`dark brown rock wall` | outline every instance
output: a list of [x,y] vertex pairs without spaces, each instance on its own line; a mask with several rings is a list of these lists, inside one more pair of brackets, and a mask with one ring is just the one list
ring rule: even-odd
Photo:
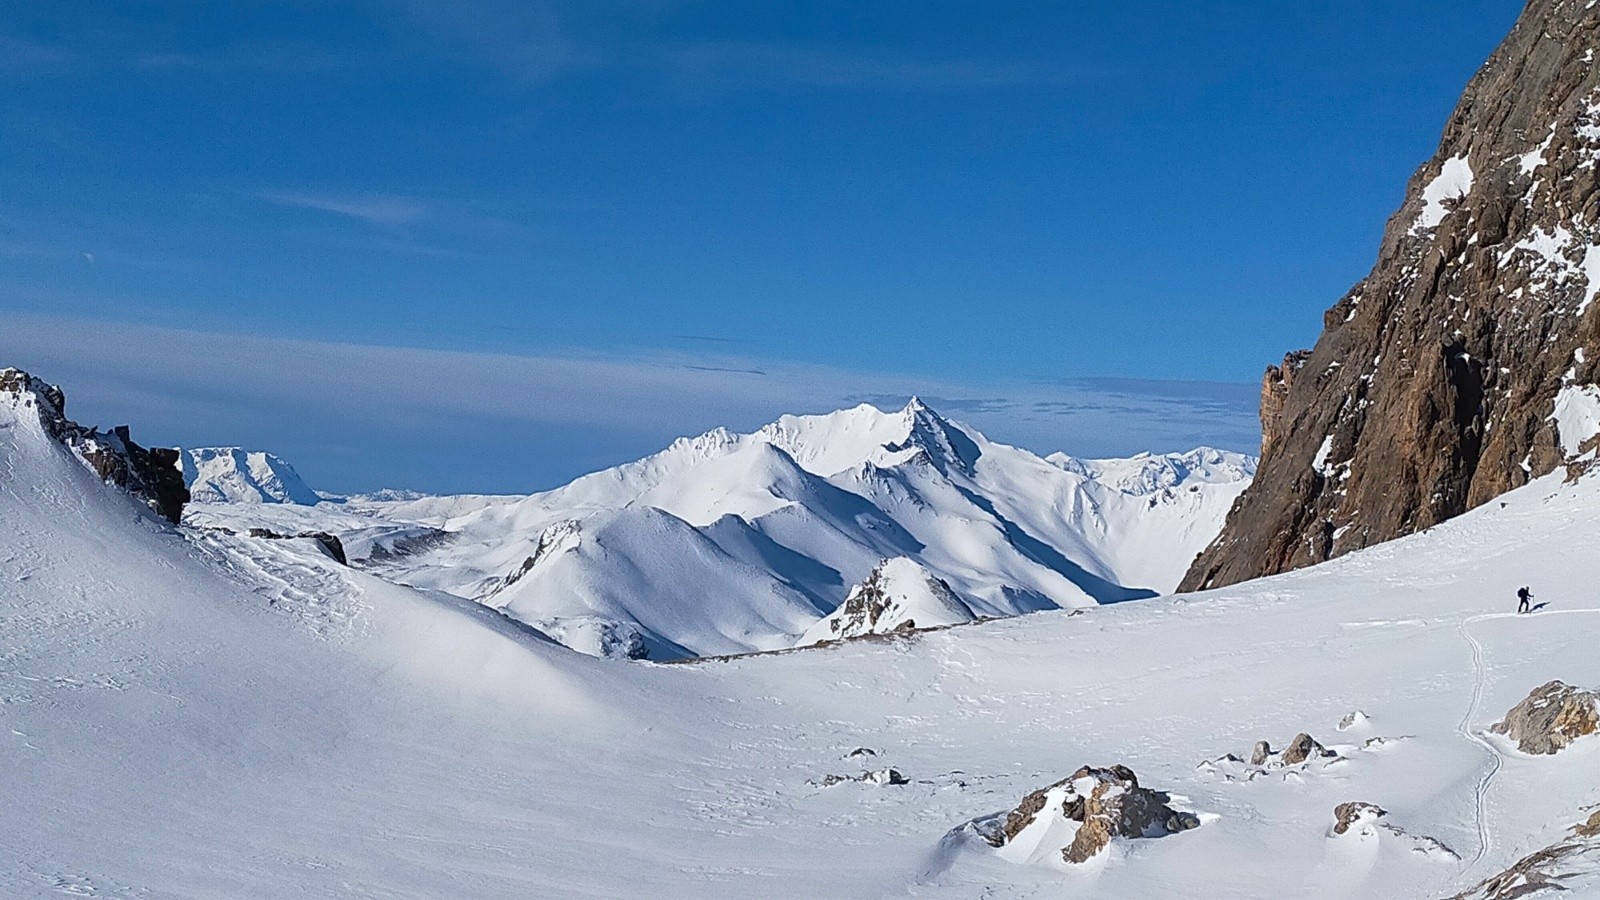
[[1326,314],[1324,332],[1313,350],[1268,371],[1263,390],[1263,456],[1255,483],[1239,500],[1218,540],[1197,559],[1181,589],[1217,587],[1316,563],[1442,522],[1568,463],[1551,416],[1562,388],[1593,384],[1600,372],[1600,195],[1596,191],[1600,141],[1600,7],[1585,0],[1531,0],[1513,32],[1469,86],[1445,131],[1439,153],[1412,178],[1405,203],[1389,223],[1374,271]]

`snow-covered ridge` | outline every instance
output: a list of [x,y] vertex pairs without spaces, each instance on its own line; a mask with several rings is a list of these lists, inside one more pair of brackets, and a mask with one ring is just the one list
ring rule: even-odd
[[304,482],[291,465],[272,453],[231,448],[194,448],[181,451],[180,466],[194,503],[261,503],[315,505],[323,499]]
[[1256,470],[1256,457],[1236,452],[1203,447],[1188,452],[1163,454],[1142,453],[1127,459],[1080,459],[1056,452],[1046,459],[1065,470],[1094,480],[1135,496],[1145,496],[1184,485],[1215,484],[1232,484],[1252,480]]
[[[562,488],[526,497],[354,497],[313,509],[238,507],[242,515],[269,518],[274,528],[339,533],[355,561],[398,581],[484,602],[588,652],[648,653],[655,659],[787,648],[841,604],[885,560],[903,560],[949,586],[973,619],[1136,599],[1170,591],[1194,556],[1215,536],[1230,505],[1255,471],[1251,457],[1211,449],[1122,460],[1043,459],[1027,451],[1000,444],[914,400],[891,412],[864,405],[824,415],[786,416],[747,435],[721,429],[677,441],[653,456],[579,478]],[[232,507],[208,505],[195,521],[220,525]]]

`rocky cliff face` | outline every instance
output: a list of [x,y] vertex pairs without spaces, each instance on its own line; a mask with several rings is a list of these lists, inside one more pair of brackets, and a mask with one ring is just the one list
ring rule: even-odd
[[1596,191],[1600,139],[1600,6],[1585,0],[1531,0],[1514,30],[1470,85],[1447,127],[1439,153],[1413,177],[1405,203],[1389,224],[1375,270],[1325,315],[1325,330],[1313,351],[1297,353],[1268,371],[1263,390],[1263,452],[1257,479],[1235,506],[1220,537],[1195,561],[1181,589],[1215,587],[1298,568],[1429,527],[1558,468],[1592,461],[1600,402],[1600,198]]
[[132,442],[127,426],[118,426],[106,434],[93,427],[81,426],[65,417],[65,396],[61,389],[14,368],[0,369],[0,396],[35,408],[45,432],[72,451],[103,480],[118,485],[143,501],[170,522],[177,523],[190,496],[178,466],[180,452],[174,449],[146,448]]

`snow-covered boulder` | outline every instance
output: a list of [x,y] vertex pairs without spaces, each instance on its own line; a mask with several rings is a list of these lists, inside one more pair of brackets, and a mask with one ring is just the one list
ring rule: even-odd
[[1083,767],[1067,779],[1029,794],[1011,812],[970,823],[970,827],[1009,861],[1022,864],[1062,862],[1081,865],[1104,851],[1114,839],[1156,838],[1198,827],[1201,820],[1192,813],[1171,809],[1167,794],[1141,787],[1134,772],[1122,765],[1107,768]]
[[1510,737],[1522,752],[1537,755],[1555,754],[1579,738],[1593,734],[1600,729],[1600,693],[1571,686],[1558,680],[1542,685],[1509,711],[1503,721],[1492,726],[1492,732]]
[[322,498],[309,487],[286,461],[270,453],[232,448],[192,448],[182,452],[179,462],[193,501],[205,503],[252,503],[316,505]]
[[807,646],[826,641],[839,640],[970,622],[977,617],[971,608],[943,581],[909,558],[895,558],[883,562],[860,584],[853,589],[840,607],[806,631],[797,645]]

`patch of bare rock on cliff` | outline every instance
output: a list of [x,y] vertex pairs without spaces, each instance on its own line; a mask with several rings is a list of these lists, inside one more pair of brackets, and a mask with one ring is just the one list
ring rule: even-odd
[[1180,588],[1195,591],[1295,569],[1430,527],[1524,483],[1595,454],[1592,424],[1600,410],[1600,165],[1600,6],[1585,0],[1531,0],[1514,30],[1468,87],[1445,131],[1438,153],[1414,175],[1403,206],[1389,222],[1375,269],[1325,315],[1325,330],[1313,350],[1294,353],[1266,374],[1262,396],[1263,450],[1257,477],[1235,505],[1219,538],[1197,559]]
[[65,396],[60,387],[49,384],[17,368],[0,369],[0,395],[19,405],[34,408],[46,433],[69,449],[103,480],[123,488],[170,522],[177,524],[190,497],[178,465],[180,452],[174,449],[145,448],[132,441],[127,426],[117,426],[107,434],[93,427],[81,426],[65,417]]

